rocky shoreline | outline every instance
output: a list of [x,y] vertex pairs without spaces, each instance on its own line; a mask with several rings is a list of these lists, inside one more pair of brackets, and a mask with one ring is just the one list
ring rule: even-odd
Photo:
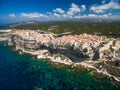
[[[62,68],[67,69],[65,68],[69,68],[68,67],[76,71],[81,72],[81,71],[84,72],[89,72],[93,71],[93,73],[94,77],[99,78],[105,78],[111,81],[113,81],[113,82],[116,87],[120,87],[120,77],[117,77],[108,73],[109,72],[102,70],[104,69],[97,68],[96,69],[95,64],[99,64],[101,62],[95,61],[85,61],[77,63],[72,62],[71,60],[67,58],[67,61],[61,59],[61,55],[54,55],[48,56],[47,52],[48,53],[50,53],[46,50],[42,50],[31,52],[24,50],[22,48],[16,49],[14,50],[16,51],[20,50],[19,53],[21,54],[28,53],[28,54],[36,56],[39,60],[47,60],[53,67],[61,69]],[[62,56],[65,58],[67,57]],[[58,58],[55,57],[57,56]],[[46,52],[46,56],[45,54]]]
[[62,60],[61,59],[59,54],[58,58],[55,58],[56,55],[47,56],[45,56],[49,54],[44,55],[44,51],[39,51],[38,50],[39,54],[40,55],[36,54],[38,52],[33,53],[35,52],[31,52],[20,49],[15,49],[18,50],[22,50],[18,53],[22,54],[25,53],[29,53],[27,54],[38,56],[36,57],[40,60],[44,59],[42,60],[47,60],[53,67],[61,69],[63,69],[61,68],[65,69],[69,68],[74,70],[72,71],[75,71],[82,72],[80,71],[85,72],[91,72],[92,70],[94,77],[95,77],[99,79],[101,78],[105,78],[111,81],[113,81],[113,82],[116,87],[120,87],[120,78],[110,74],[106,71],[101,70],[103,69],[97,68],[93,65],[98,64],[100,63],[98,62],[93,61],[95,62],[92,61],[85,61],[77,63],[72,62],[70,59],[68,61]]
[[[45,36],[43,33],[40,37],[38,32],[35,32],[31,30],[27,31],[27,33],[29,33],[27,37],[23,34],[26,34],[26,32],[24,29],[23,31],[17,30],[18,31],[14,30],[16,31],[12,31],[5,33],[4,40],[0,37],[2,41],[8,41],[8,45],[13,46],[14,46],[15,50],[21,50],[20,53],[29,53],[29,54],[37,56],[38,59],[47,59],[51,61],[49,62],[57,63],[70,66],[72,68],[79,68],[80,67],[84,69],[84,71],[91,72],[89,71],[94,71],[94,73],[96,73],[96,77],[98,77],[99,79],[99,75],[101,75],[104,77],[106,77],[116,83],[116,85],[120,87],[120,71],[119,60],[120,62],[119,56],[120,54],[117,46],[119,46],[120,45],[113,46],[111,47],[112,43],[115,43],[114,40],[112,37],[110,42],[107,41],[109,40],[107,39],[101,44],[97,46],[95,47],[97,48],[94,53],[92,53],[94,50],[94,48],[92,52],[90,48],[89,52],[88,49],[81,47],[83,48],[82,53],[79,52],[75,49],[78,47],[76,43],[74,44],[74,48],[71,44],[71,46],[68,45],[69,41],[68,42],[65,47],[69,48],[68,50],[64,50],[63,46],[61,44],[57,44],[53,43],[54,38],[53,35],[49,34]],[[59,48],[57,47],[56,46],[56,45],[60,45]],[[118,60],[118,65],[116,66],[117,63],[116,63]],[[63,36],[62,38],[66,38],[67,40],[67,38]],[[106,44],[104,44],[105,42],[108,42],[108,43]],[[94,36],[95,37],[99,38],[100,37]],[[40,39],[36,38],[39,37]],[[110,50],[109,48],[111,48],[111,51]],[[60,39],[62,39],[61,38],[57,38]],[[113,52],[110,52],[112,51],[113,49]],[[118,41],[117,43],[119,44]],[[32,34],[32,38],[31,36]],[[86,34],[85,36],[87,36]],[[77,35],[76,37],[78,37]],[[64,41],[63,43],[65,43]],[[101,47],[99,46],[101,45]],[[104,45],[103,47],[102,45]],[[91,52],[92,54],[90,54]],[[51,38],[48,38],[49,37]]]

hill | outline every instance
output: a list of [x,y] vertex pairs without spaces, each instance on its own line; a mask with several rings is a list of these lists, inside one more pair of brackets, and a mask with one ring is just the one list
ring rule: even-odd
[[118,37],[120,34],[120,21],[60,21],[44,22],[37,22],[39,21],[35,22],[37,21],[29,23],[27,22],[26,24],[25,22],[23,23],[14,24],[10,26],[10,28],[15,29],[25,29],[40,30],[50,32],[57,33],[55,34],[67,32],[72,32],[72,34],[76,34],[85,33],[93,34],[97,33],[95,34],[100,34],[105,35]]

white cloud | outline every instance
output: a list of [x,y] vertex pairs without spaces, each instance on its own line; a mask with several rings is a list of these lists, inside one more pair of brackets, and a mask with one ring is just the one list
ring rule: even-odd
[[[104,12],[109,9],[120,9],[120,5],[116,2],[110,1],[112,2],[110,2],[106,4],[98,5],[94,5],[89,8],[91,9],[89,10],[94,11],[91,13],[89,11],[88,14],[82,13],[80,12],[84,12],[87,8],[86,9],[86,5],[81,5],[79,6],[74,3],[73,2],[70,6],[70,8],[67,8],[69,9],[65,11],[65,10],[61,8],[57,8],[55,9],[51,12],[46,12],[46,14],[38,13],[40,12],[26,13],[21,13],[17,16],[19,16],[18,18],[32,19],[35,18],[39,19],[39,18],[41,19],[42,18],[46,19],[44,18],[49,18],[49,20],[62,19],[70,19],[68,18],[73,19],[82,19],[80,18],[85,19],[89,19],[89,18],[93,19],[91,18],[98,19],[118,19],[120,18],[120,14],[119,13],[115,15],[115,13],[109,13],[111,12],[105,13],[101,13]],[[9,17],[16,17],[16,15],[14,14],[9,14]],[[94,12],[97,12],[96,13],[92,13]]]
[[102,15],[94,14],[82,15],[78,15],[74,16],[75,19],[79,19],[83,18],[83,19],[87,18],[91,19],[89,18],[93,19],[91,18],[98,19],[116,19],[120,18],[120,15],[113,15],[110,13],[106,14],[100,14]]
[[[66,11],[62,10],[64,9],[58,8],[57,8],[52,11],[55,13],[50,14],[56,17],[67,18],[72,18],[76,15],[77,15],[81,14],[79,13],[86,10],[86,6],[85,5],[81,5],[80,7],[74,3],[71,3],[70,8]],[[65,14],[65,12],[66,12],[66,13]]]
[[7,16],[12,17],[16,17],[16,15],[14,14],[10,14]]
[[46,15],[44,15],[40,13],[35,12],[33,13],[22,13],[21,12],[20,17],[29,18],[36,18],[45,17],[49,17]]
[[77,13],[81,12],[80,7],[77,5],[73,3],[72,2],[71,6],[67,12],[68,15],[73,15]]
[[89,17],[86,15],[78,15],[74,16],[75,19],[79,19]]
[[107,2],[104,0],[102,0],[102,4],[105,4]]
[[98,16],[95,14],[89,14],[88,17],[91,17],[94,18]]
[[82,19],[89,18],[98,18],[98,15],[96,14],[90,14],[86,15],[87,14],[83,15],[77,15],[73,18],[79,19],[84,18]]
[[48,16],[49,15],[53,14],[51,12],[47,12]]
[[81,10],[84,11],[86,10],[86,6],[85,5],[81,5]]
[[109,16],[113,15],[111,14],[113,13],[108,13]]
[[[116,17],[120,17],[119,15],[114,16],[116,15],[112,15],[112,13],[102,14],[98,14],[92,13],[84,14],[80,12],[82,12],[86,10],[86,6],[84,5],[79,6],[73,3],[72,3],[70,8],[66,11],[64,11],[62,12],[63,9],[59,8],[54,9],[53,12],[55,13],[51,13],[50,16],[50,17],[55,18],[59,18],[63,19],[61,18],[65,19],[69,18],[76,19],[81,19],[82,18],[83,19],[88,18],[103,19],[110,19],[114,18],[115,20]],[[119,7],[118,6],[112,7],[110,6],[114,4],[111,4],[111,1],[110,3],[98,6],[91,7],[91,10],[95,10],[97,13],[100,12],[98,13],[102,12],[106,11],[104,10],[111,8],[118,9]],[[115,2],[114,3],[115,5]],[[109,5],[109,8],[108,7]],[[101,8],[98,8],[99,7]]]
[[97,13],[102,13],[106,11],[106,10],[113,9],[120,9],[120,4],[116,3],[118,2],[110,1],[109,3],[101,5],[95,5],[91,6],[90,10]]
[[60,8],[57,8],[53,10],[54,12],[61,13],[62,14],[66,12],[64,10]]
[[95,19],[103,18],[107,18],[105,19],[109,18],[109,14],[104,14],[100,15],[94,14],[89,14],[88,17],[91,18],[97,18]]
[[58,14],[56,13],[52,14],[56,17],[62,17]]

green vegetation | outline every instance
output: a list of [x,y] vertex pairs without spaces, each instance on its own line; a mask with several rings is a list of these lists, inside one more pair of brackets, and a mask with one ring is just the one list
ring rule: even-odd
[[74,50],[74,45],[70,46],[67,46],[67,48],[71,49],[69,50]]
[[57,22],[57,21],[55,22],[41,22],[29,24],[20,24],[16,25],[18,24],[12,26],[11,28],[20,29],[26,29],[39,30],[37,29],[44,31],[56,33],[59,34],[57,33],[72,32],[72,34],[76,34],[85,33],[95,34],[96,32],[96,34],[112,36],[116,36],[116,37],[120,35],[120,21],[65,21],[59,22],[61,21]]
[[88,49],[86,48],[83,49],[84,52],[88,52]]
[[95,46],[94,48],[93,46],[92,49],[95,53],[96,49]]
[[110,52],[114,52],[114,50],[111,45],[109,49],[112,51]]

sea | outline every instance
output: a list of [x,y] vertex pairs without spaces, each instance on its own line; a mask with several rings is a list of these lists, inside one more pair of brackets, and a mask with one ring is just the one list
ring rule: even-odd
[[0,29],[4,29],[9,27],[9,25],[0,25]]
[[46,60],[45,59],[39,60],[34,56],[27,54],[20,54],[12,49],[12,48],[2,43],[0,43],[0,90],[120,90],[114,86],[112,82],[111,82],[106,79],[96,79],[93,74],[94,73],[86,72],[88,73],[82,72],[74,72],[69,68],[63,69],[59,69],[54,67]]

